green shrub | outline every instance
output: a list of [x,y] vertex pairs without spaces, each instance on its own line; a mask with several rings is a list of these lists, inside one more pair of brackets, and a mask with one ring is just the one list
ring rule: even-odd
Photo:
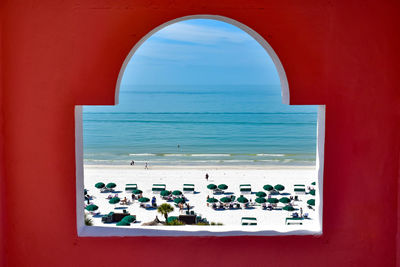
[[169,226],[178,225],[184,225],[184,222],[177,220],[173,220],[171,221],[166,223],[166,225],[171,225]]
[[196,223],[196,225],[211,225],[209,223],[205,222],[200,222]]

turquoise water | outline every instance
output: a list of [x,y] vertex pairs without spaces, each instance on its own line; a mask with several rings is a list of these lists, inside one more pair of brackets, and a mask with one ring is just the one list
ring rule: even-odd
[[138,165],[148,161],[150,165],[315,165],[317,106],[289,106],[281,104],[280,87],[275,85],[267,85],[167,86],[134,86],[124,85],[120,93],[120,104],[116,106],[85,106],[83,114],[84,144],[84,164],[119,164],[128,165],[132,159]]

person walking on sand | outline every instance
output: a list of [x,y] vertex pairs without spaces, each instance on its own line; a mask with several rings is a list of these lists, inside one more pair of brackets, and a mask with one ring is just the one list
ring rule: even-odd
[[146,161],[145,166],[146,171],[148,168],[148,163]]
[[209,175],[207,174],[209,173],[206,173],[205,178],[208,182]]

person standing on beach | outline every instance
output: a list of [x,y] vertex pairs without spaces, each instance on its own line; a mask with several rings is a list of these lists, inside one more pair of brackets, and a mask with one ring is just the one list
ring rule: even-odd
[[148,168],[148,163],[146,161],[145,166],[146,171]]
[[208,182],[209,175],[207,174],[209,173],[206,173],[205,178]]

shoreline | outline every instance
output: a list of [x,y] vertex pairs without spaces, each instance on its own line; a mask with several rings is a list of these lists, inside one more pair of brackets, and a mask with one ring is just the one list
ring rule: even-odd
[[[300,170],[315,170],[317,166],[290,165],[285,166],[279,165],[266,165],[262,166],[258,165],[234,165],[236,166],[220,165],[218,166],[212,165],[155,165],[150,165],[147,171],[156,170],[181,170],[179,169],[186,170],[295,170],[293,169]],[[132,165],[98,165],[84,164],[84,169],[118,169],[141,170],[145,170],[143,165],[130,166]]]

